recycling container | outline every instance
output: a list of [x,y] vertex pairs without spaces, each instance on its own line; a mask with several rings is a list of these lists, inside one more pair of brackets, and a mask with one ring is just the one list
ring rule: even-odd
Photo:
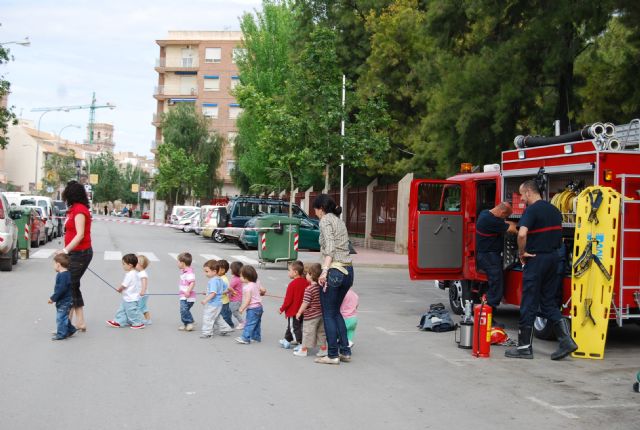
[[29,208],[22,208],[12,210],[12,212],[19,213],[22,215],[14,219],[18,229],[18,248],[22,255],[24,255],[28,260],[31,247],[31,237],[32,215],[33,211]]
[[298,245],[299,237],[300,219],[296,218],[292,218],[280,215],[266,215],[257,219],[256,226],[258,233],[258,255],[260,263],[262,267],[268,262],[295,261],[298,257]]

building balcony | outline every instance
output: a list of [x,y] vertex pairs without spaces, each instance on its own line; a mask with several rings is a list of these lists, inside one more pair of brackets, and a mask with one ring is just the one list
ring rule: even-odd
[[162,118],[162,114],[157,113],[153,113],[152,120],[152,125],[157,127],[161,125]]
[[177,58],[173,59],[159,58],[156,61],[155,70],[160,73],[166,72],[177,71],[197,71],[199,66],[198,58]]
[[179,98],[190,98],[197,97],[198,93],[198,88],[181,88],[177,86],[167,86],[161,85],[155,87],[154,92],[154,96],[156,99]]

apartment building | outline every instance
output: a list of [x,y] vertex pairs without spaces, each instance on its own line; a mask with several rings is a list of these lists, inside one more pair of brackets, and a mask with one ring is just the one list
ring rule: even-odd
[[153,159],[149,159],[145,156],[142,156],[132,152],[126,151],[128,152],[114,152],[114,158],[121,166],[126,165],[130,165],[134,167],[139,167],[143,171],[149,174],[149,175],[153,175],[155,167],[154,161]]
[[241,32],[231,31],[170,31],[167,39],[155,40],[161,50],[155,69],[158,73],[158,84],[154,92],[154,97],[157,101],[157,108],[153,118],[153,124],[156,128],[156,135],[152,145],[152,153],[162,141],[162,131],[160,121],[163,115],[179,103],[191,103],[210,120],[210,130],[218,133],[225,140],[218,175],[224,182],[222,195],[236,195],[238,191],[231,178],[231,172],[235,167],[235,160],[233,152],[234,139],[237,134],[236,120],[242,110],[231,93],[239,81],[236,59],[244,53],[241,47]]

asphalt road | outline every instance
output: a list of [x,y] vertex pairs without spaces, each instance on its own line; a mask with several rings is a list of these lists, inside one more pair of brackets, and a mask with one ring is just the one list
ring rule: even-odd
[[[340,429],[430,429],[453,428],[496,429],[640,429],[640,395],[630,390],[636,373],[640,368],[640,329],[634,325],[611,331],[605,360],[549,361],[555,342],[534,341],[535,360],[504,359],[504,347],[493,347],[491,359],[473,359],[467,350],[457,349],[452,332],[439,334],[417,331],[417,322],[430,303],[446,302],[446,295],[430,282],[411,282],[405,269],[356,268],[355,289],[360,296],[360,313],[352,362],[334,366],[313,364],[313,357],[299,358],[277,346],[286,324],[277,312],[281,299],[266,296],[262,344],[238,345],[229,337],[200,340],[197,333],[178,332],[179,316],[176,296],[153,296],[149,302],[154,324],[143,330],[113,329],[104,324],[116,311],[121,297],[88,271],[83,279],[88,331],[63,342],[49,341],[55,322],[55,309],[46,302],[52,290],[55,276],[50,257],[21,260],[12,273],[0,273],[0,334],[3,350],[0,354],[0,429],[187,429],[212,428],[263,429],[331,428]],[[96,221],[93,230],[95,256],[90,268],[115,286],[123,279],[119,255],[130,252],[148,252],[153,258],[149,269],[151,293],[175,293],[179,271],[173,256],[185,250],[193,253],[199,292],[206,286],[201,267],[206,258],[256,259],[256,253],[225,244],[218,245],[194,235],[158,227],[125,225]],[[259,277],[271,295],[283,296],[287,281],[284,264],[259,270]],[[498,315],[514,335],[517,309],[504,309]],[[53,241],[34,256],[46,257],[59,246]],[[203,309],[198,302],[193,310],[199,328]],[[318,253],[302,253],[304,260],[318,261]]]

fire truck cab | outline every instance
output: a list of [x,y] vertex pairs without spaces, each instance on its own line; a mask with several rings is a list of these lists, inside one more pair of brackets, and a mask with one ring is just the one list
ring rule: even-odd
[[[461,313],[467,300],[477,301],[486,288],[486,275],[476,268],[476,220],[482,210],[492,208],[501,201],[510,201],[514,209],[510,220],[517,221],[526,208],[520,202],[519,185],[526,180],[538,177],[547,183],[542,197],[559,206],[563,215],[563,240],[567,256],[562,296],[557,299],[565,315],[569,315],[571,295],[571,269],[575,223],[575,207],[571,205],[573,192],[576,197],[583,188],[593,185],[612,187],[623,195],[618,226],[618,245],[613,297],[610,316],[620,327],[626,319],[640,322],[640,211],[640,121],[635,134],[625,140],[599,135],[593,139],[519,147],[502,153],[501,165],[487,165],[483,172],[461,173],[445,180],[415,179],[411,185],[409,208],[409,236],[408,253],[410,277],[414,280],[436,280],[440,289],[448,288],[451,308],[456,313]],[[519,305],[522,291],[522,268],[517,257],[517,244],[515,235],[505,235],[503,255],[505,288],[503,303]],[[542,318],[538,318],[534,327],[537,337],[551,337],[551,329]],[[563,192],[570,197],[557,204],[553,197]],[[616,127],[616,132],[630,129],[632,125]]]

